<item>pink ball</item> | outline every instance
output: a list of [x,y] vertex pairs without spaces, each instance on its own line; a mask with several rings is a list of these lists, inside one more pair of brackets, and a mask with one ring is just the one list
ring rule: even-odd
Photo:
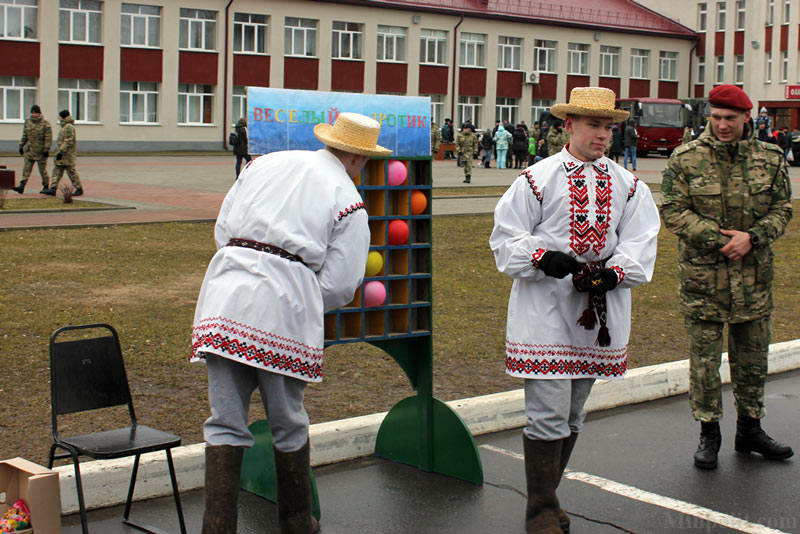
[[402,161],[394,160],[388,161],[388,169],[387,182],[389,186],[397,186],[401,185],[406,181],[407,175],[407,169],[405,165]]
[[373,307],[382,305],[386,299],[386,288],[382,282],[378,281],[369,281],[364,286],[364,303],[366,307]]
[[394,246],[407,244],[409,239],[409,228],[407,223],[402,220],[391,220],[388,225],[388,241],[389,245],[394,245]]

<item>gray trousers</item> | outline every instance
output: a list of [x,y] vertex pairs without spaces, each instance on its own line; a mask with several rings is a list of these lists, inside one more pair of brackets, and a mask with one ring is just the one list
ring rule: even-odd
[[523,430],[524,435],[530,439],[536,440],[553,441],[565,438],[571,434],[580,432],[586,414],[584,406],[596,379],[526,379],[524,387],[525,393],[525,402],[526,424]]
[[255,388],[259,388],[276,448],[283,452],[293,452],[303,447],[308,439],[309,418],[303,404],[306,382],[285,375],[277,374],[206,352],[205,357],[208,375],[211,416],[204,422],[204,439],[209,446],[228,445],[248,448],[253,446],[254,439],[248,428],[248,414],[251,396]]

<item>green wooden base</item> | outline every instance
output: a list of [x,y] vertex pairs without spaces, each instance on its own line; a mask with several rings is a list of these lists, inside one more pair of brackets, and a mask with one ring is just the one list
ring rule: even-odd
[[[479,485],[483,483],[482,463],[474,440],[464,421],[448,406],[436,398],[413,396],[402,400],[391,409],[382,423],[377,436],[375,450],[377,456],[414,466],[422,470],[448,475]],[[432,418],[420,415],[432,411]],[[430,421],[429,428],[423,428],[425,420]]]
[[[253,423],[248,427],[255,439],[254,447],[244,450],[241,475],[241,488],[247,491],[260,496],[272,502],[277,503],[276,475],[274,461],[273,440],[268,421],[264,419]],[[312,513],[318,520],[321,516],[318,493],[313,472],[310,472],[310,479],[312,498]]]

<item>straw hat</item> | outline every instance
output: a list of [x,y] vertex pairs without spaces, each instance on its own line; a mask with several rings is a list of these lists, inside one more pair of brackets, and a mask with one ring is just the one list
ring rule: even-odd
[[380,132],[380,124],[372,118],[356,113],[345,112],[339,114],[333,126],[323,123],[317,124],[314,128],[314,133],[317,138],[326,145],[353,154],[372,156],[383,156],[391,154],[392,150],[376,145]]
[[567,115],[574,115],[610,118],[615,122],[623,121],[629,117],[629,111],[615,109],[615,99],[616,95],[612,89],[597,87],[576,87],[571,90],[569,103],[561,103],[551,106],[551,114],[562,119],[566,119]]

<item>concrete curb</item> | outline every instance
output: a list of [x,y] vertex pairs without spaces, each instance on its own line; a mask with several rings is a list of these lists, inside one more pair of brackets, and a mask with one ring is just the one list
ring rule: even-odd
[[[623,380],[598,380],[587,402],[587,411],[596,411],[686,393],[689,385],[688,359],[630,370]],[[311,449],[311,464],[316,466],[348,460],[373,454],[377,432],[387,411],[364,416],[312,425],[310,429]],[[523,389],[447,402],[467,424],[473,436],[520,427],[525,423]],[[80,465],[87,507],[91,509],[119,504],[125,501],[133,459],[84,462]],[[171,494],[171,487],[164,453],[151,453],[141,456],[135,500],[151,498]],[[204,487],[204,443],[174,448],[173,457],[181,490],[186,491]],[[770,345],[769,373],[774,374],[800,368],[800,339]],[[60,478],[62,514],[78,511],[73,466],[66,465],[55,468]],[[730,383],[729,367],[723,364],[721,371],[723,383]],[[727,363],[727,352],[722,359]]]

